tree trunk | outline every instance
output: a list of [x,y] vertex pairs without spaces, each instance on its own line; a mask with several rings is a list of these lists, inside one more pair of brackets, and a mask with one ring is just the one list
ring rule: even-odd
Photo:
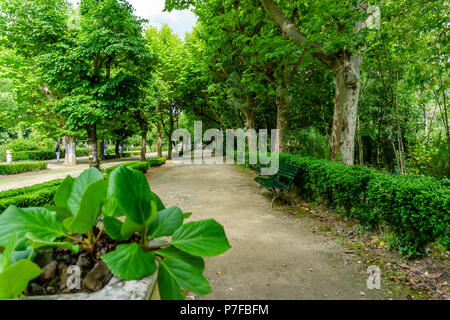
[[276,100],[277,108],[277,128],[279,131],[279,152],[282,153],[286,152],[286,137],[288,130],[289,117],[292,100],[292,96],[289,91],[287,87],[280,84],[277,89],[277,96]]
[[146,160],[146,151],[147,136],[148,130],[146,129],[142,129],[141,134],[141,144],[140,157],[140,161],[145,162]]
[[174,129],[174,120],[173,113],[171,113],[169,121],[169,131],[167,132],[168,142],[168,155],[167,159],[170,160],[172,159],[172,153],[173,147],[172,136]]
[[76,166],[76,137],[74,136],[66,136],[65,139],[66,143],[65,152],[65,156],[64,165],[67,166]]
[[120,144],[120,140],[116,140],[115,143],[115,156],[116,158],[120,158],[120,154],[119,150]]
[[160,108],[158,108],[158,113],[159,113],[158,117],[157,126],[157,153],[158,157],[162,158],[162,128],[163,124],[162,121],[162,117]]
[[344,51],[338,65],[333,66],[335,78],[335,104],[333,122],[331,152],[331,160],[334,161],[339,159],[345,164],[350,165],[354,165],[354,150],[357,112],[360,84],[360,69],[362,61],[362,56]]
[[98,146],[97,137],[96,124],[87,127],[88,142],[89,156],[89,167],[94,167],[98,169],[100,169],[100,164],[98,154]]
[[99,150],[99,156],[100,160],[105,160],[104,151],[105,142],[103,138],[100,143]]

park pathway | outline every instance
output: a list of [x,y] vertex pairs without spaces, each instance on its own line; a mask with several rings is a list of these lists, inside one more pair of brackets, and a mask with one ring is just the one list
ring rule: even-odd
[[233,165],[178,165],[168,162],[165,166],[151,170],[148,176],[151,189],[160,196],[166,206],[178,205],[185,212],[194,212],[190,220],[213,218],[223,224],[232,248],[221,256],[206,259],[205,275],[212,286],[212,293],[199,299],[365,299],[394,298],[382,290],[369,290],[366,286],[367,277],[362,265],[353,260],[344,252],[346,248],[331,240],[327,240],[323,235],[312,233],[315,221],[310,218],[289,218],[284,214],[271,209],[270,204],[263,195],[258,193],[258,185],[238,167]]

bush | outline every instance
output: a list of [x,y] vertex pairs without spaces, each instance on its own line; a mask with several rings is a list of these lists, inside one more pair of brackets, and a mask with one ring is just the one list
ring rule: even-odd
[[35,191],[27,193],[17,195],[12,197],[0,199],[0,214],[5,210],[11,205],[22,208],[29,207],[33,207],[44,206],[48,204],[53,204],[53,199],[57,189],[60,187],[57,184],[56,186],[41,188]]
[[17,174],[25,172],[42,170],[47,168],[48,163],[43,161],[39,162],[28,162],[20,163],[8,164],[4,164],[0,165],[0,175],[10,175]]
[[9,190],[1,192],[0,193],[0,199],[9,198],[28,193],[31,193],[39,190],[56,186],[58,186],[62,183],[63,179],[56,179],[58,180],[53,180],[43,183],[21,188]]
[[13,161],[28,161],[26,160],[39,161],[56,159],[56,154],[54,151],[48,150],[37,150],[33,151],[21,151],[13,152]]
[[89,154],[89,152],[88,148],[82,147],[77,147],[76,150],[76,155],[77,157],[81,157],[88,156]]
[[166,158],[150,158],[152,159],[147,159],[146,162],[151,166],[149,167],[160,166],[166,163]]
[[424,247],[429,243],[438,240],[449,250],[450,202],[450,189],[439,181],[431,177],[417,176],[412,175],[396,176],[381,174],[377,174],[370,180],[367,190],[367,208],[372,211],[379,221],[388,226],[396,233],[395,245],[404,254],[409,257],[423,254]]
[[147,162],[129,162],[125,163],[119,164],[105,169],[102,171],[108,175],[117,168],[121,166],[126,166],[133,169],[143,172],[144,174],[148,171],[149,165]]
[[305,199],[322,202],[330,208],[339,210],[348,218],[352,218],[364,226],[371,228],[382,226],[387,227],[394,233],[395,239],[392,244],[407,257],[413,257],[423,254],[425,246],[430,243],[438,241],[449,251],[450,227],[450,185],[449,180],[439,180],[432,177],[409,175],[402,176],[380,173],[363,166],[346,166],[342,164],[313,158],[305,158],[293,155],[281,154],[279,160],[299,167],[299,171],[294,184],[298,187],[301,194]]

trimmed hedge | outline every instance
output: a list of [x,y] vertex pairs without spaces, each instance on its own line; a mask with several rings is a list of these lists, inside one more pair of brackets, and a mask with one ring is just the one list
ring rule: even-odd
[[47,162],[42,161],[40,162],[27,162],[21,163],[5,164],[1,164],[0,167],[0,175],[10,175],[33,171],[37,171],[46,169],[48,164]]
[[0,199],[0,214],[5,210],[11,205],[18,207],[35,207],[44,206],[48,204],[53,204],[53,199],[56,192],[60,185],[55,186],[42,188],[32,192],[21,194],[11,197]]
[[121,166],[126,166],[133,169],[138,170],[144,173],[144,174],[148,171],[149,165],[147,162],[128,162],[120,164],[119,164],[105,169],[102,171],[108,175],[117,168]]
[[63,179],[56,179],[58,180],[53,180],[43,183],[30,186],[21,188],[8,190],[6,191],[0,192],[0,199],[9,198],[28,193],[30,193],[46,188],[55,187],[53,186],[58,186],[62,183]]
[[[436,241],[442,244],[446,249],[450,251],[450,187],[449,180],[440,180],[430,177],[414,175],[396,175],[380,173],[363,166],[347,166],[339,163],[305,157],[284,154],[280,154],[280,160],[299,167],[299,172],[294,183],[305,200],[319,201],[326,204],[329,208],[336,209],[346,216],[369,228],[387,227],[394,233],[394,240],[391,244],[398,248],[401,253],[410,258],[424,254],[424,246]],[[259,165],[253,165],[252,168],[258,169]]]
[[166,163],[166,158],[150,158],[152,159],[147,159],[146,162],[152,167],[156,166],[160,166]]

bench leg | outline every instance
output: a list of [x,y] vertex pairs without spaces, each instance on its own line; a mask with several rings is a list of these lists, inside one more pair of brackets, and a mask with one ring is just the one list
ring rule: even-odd
[[271,203],[272,210],[274,208],[274,204],[276,199],[280,197],[280,194],[277,193],[276,190],[273,190],[273,195],[274,193]]

